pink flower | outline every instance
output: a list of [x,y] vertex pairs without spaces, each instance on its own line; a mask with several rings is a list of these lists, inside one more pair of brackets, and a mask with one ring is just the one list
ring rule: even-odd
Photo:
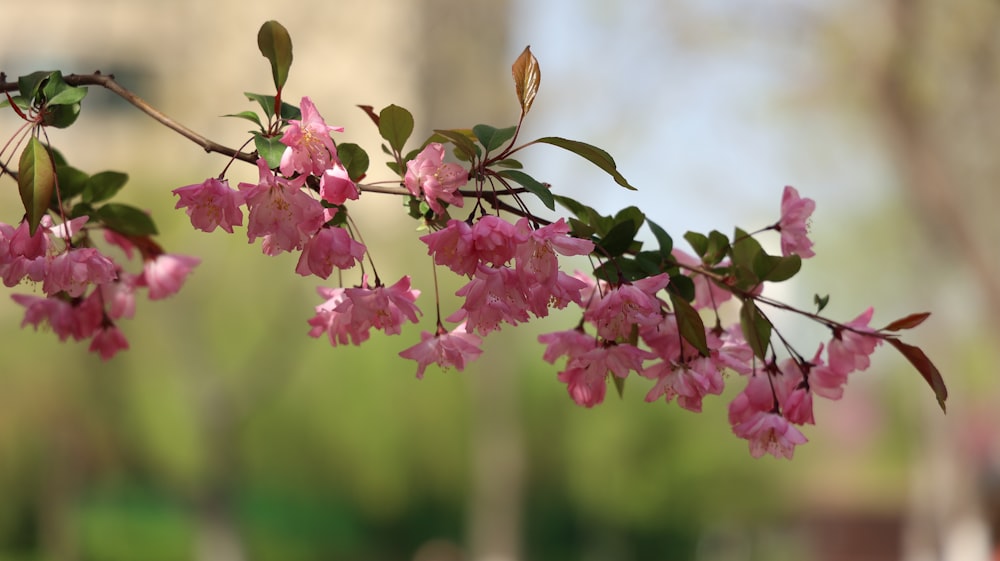
[[41,324],[47,324],[59,338],[62,342],[71,337],[75,340],[79,340],[89,337],[100,327],[103,316],[98,298],[89,297],[72,303],[59,297],[40,297],[17,294],[13,294],[12,299],[19,304],[25,307],[25,315],[21,327],[31,325],[37,330]]
[[110,319],[133,318],[135,310],[135,291],[139,280],[138,276],[119,270],[116,281],[103,284],[98,287],[101,293],[101,297],[107,308],[107,314]]
[[312,328],[308,334],[313,337],[317,337],[326,332],[332,346],[349,343],[357,345],[369,339],[369,333],[372,328],[380,329],[388,334],[398,334],[405,319],[417,324],[419,311],[414,303],[420,291],[410,289],[410,279],[407,275],[394,285],[387,287],[379,285],[371,289],[365,275],[361,287],[344,289],[319,287],[318,292],[326,301],[315,308],[316,315],[307,321]]
[[309,97],[303,97],[300,106],[302,119],[298,120],[291,120],[280,141],[287,146],[282,156],[279,168],[284,177],[290,177],[295,173],[318,176],[338,162],[336,149],[330,134],[332,132],[343,132],[343,127],[327,126]]
[[89,350],[92,352],[98,352],[103,360],[108,360],[120,351],[129,349],[129,345],[126,339],[117,326],[113,324],[109,324],[97,332],[93,337]]
[[499,328],[502,321],[514,325],[530,320],[525,296],[515,271],[505,267],[496,269],[480,264],[474,277],[464,286],[457,291],[456,295],[465,297],[465,301],[460,309],[448,317],[448,321],[457,322],[466,321],[469,329],[485,335]]
[[441,330],[436,335],[424,330],[421,334],[421,342],[399,353],[401,357],[417,361],[418,365],[417,378],[422,379],[427,366],[434,363],[443,368],[454,367],[460,371],[464,369],[466,363],[476,359],[483,351],[479,348],[482,343],[481,338],[467,331],[464,324],[460,324],[453,331],[449,332]]
[[174,294],[180,289],[191,270],[200,263],[200,259],[195,257],[163,253],[150,260],[145,261],[142,273],[137,282],[137,286],[146,286],[149,290],[148,296],[150,300],[155,300],[165,298]]
[[268,167],[265,160],[259,159],[257,163],[260,176],[259,184],[240,183],[239,188],[244,195],[249,210],[248,237],[251,243],[258,237],[264,237],[262,247],[265,254],[272,255],[303,248],[304,243],[324,224],[324,209],[320,203],[300,189],[305,178],[292,181],[276,176]]
[[746,420],[734,426],[733,430],[736,435],[749,441],[749,448],[752,457],[759,458],[767,452],[777,458],[782,457],[789,459],[793,457],[795,446],[807,442],[806,437],[786,419],[778,414],[769,412],[757,411]]
[[347,231],[338,227],[323,228],[306,242],[297,264],[296,272],[304,277],[313,274],[325,279],[329,277],[335,265],[338,269],[347,269],[353,267],[356,263],[361,261],[366,250],[365,246],[353,239]]
[[178,188],[172,191],[179,199],[175,206],[176,209],[185,208],[193,227],[204,232],[213,232],[218,226],[229,233],[233,233],[233,226],[239,226],[243,224],[243,215],[240,207],[244,202],[244,194],[229,187],[228,181],[210,178],[201,183]]
[[569,236],[570,229],[563,218],[554,223],[545,226],[536,230],[532,230],[528,219],[522,218],[514,225],[518,234],[515,239],[520,242],[515,247],[516,270],[533,284],[550,284],[555,282],[559,267],[556,252],[565,256],[586,255],[593,251],[594,245],[591,241]]
[[501,267],[507,264],[515,255],[518,247],[525,242],[526,236],[520,234],[512,224],[494,215],[487,215],[479,219],[472,227],[472,233],[475,253],[481,263],[485,263],[495,267]]
[[465,222],[461,220],[451,219],[444,229],[419,237],[428,247],[428,254],[433,256],[434,263],[445,266],[457,274],[461,275],[470,276],[474,274],[480,260],[474,251],[474,240],[471,227]]
[[875,333],[868,325],[873,315],[874,309],[870,307],[851,322],[846,323],[844,328],[835,328],[833,338],[828,345],[827,350],[829,368],[845,376],[853,372],[866,370],[870,364],[870,356],[881,342],[880,338],[863,334],[866,332]]
[[782,253],[785,257],[795,253],[804,259],[816,255],[811,249],[813,244],[808,237],[808,220],[815,208],[815,202],[808,198],[800,198],[796,189],[790,186],[786,186],[783,193],[781,207],[781,217],[775,228],[780,232]]
[[334,205],[342,205],[348,200],[358,200],[360,192],[357,186],[350,178],[347,170],[340,162],[336,162],[328,169],[323,172],[320,181],[319,193],[322,199]]
[[44,275],[43,290],[46,294],[53,295],[59,292],[65,292],[73,298],[82,295],[89,286],[112,282],[116,277],[116,266],[112,260],[93,248],[72,248],[55,256],[49,261]]
[[773,377],[775,391],[784,417],[794,424],[815,424],[813,412],[813,402],[811,390],[804,381],[803,368],[795,359],[789,358],[781,363],[779,373]]
[[633,326],[637,326],[641,329],[659,324],[663,319],[660,302],[654,295],[668,284],[669,276],[665,273],[608,289],[602,296],[591,301],[583,317],[596,327],[599,336],[609,340],[626,339],[631,333]]
[[662,360],[639,372],[642,376],[658,380],[645,397],[646,402],[653,402],[663,397],[667,403],[676,398],[682,408],[695,412],[701,412],[703,399],[706,394],[720,395],[724,388],[722,374],[718,366],[710,358],[700,357],[685,363],[676,363]]
[[452,163],[444,163],[444,148],[442,144],[433,142],[427,145],[415,158],[406,164],[407,170],[404,176],[404,183],[406,187],[414,197],[424,197],[430,207],[436,214],[443,215],[444,210],[439,201],[462,207],[463,203],[462,196],[457,190],[468,182],[468,172],[459,165]]

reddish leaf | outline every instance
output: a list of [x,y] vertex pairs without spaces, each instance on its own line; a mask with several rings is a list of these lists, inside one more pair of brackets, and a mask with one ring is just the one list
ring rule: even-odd
[[930,312],[924,312],[922,313],[915,313],[894,321],[882,329],[884,330],[893,331],[898,331],[906,329],[911,329],[916,327],[922,323],[931,315]]
[[540,69],[537,60],[530,51],[530,45],[524,49],[512,66],[512,73],[515,84],[515,89],[518,100],[521,106],[522,117],[528,113],[536,95],[540,82]]
[[930,386],[934,393],[939,405],[944,413],[946,411],[945,402],[947,398],[947,389],[941,376],[939,371],[921,349],[918,347],[906,344],[894,337],[889,337],[885,339],[905,356],[909,361],[921,374]]
[[379,126],[380,122],[379,115],[375,113],[373,106],[369,105],[356,105],[366,113],[376,126]]

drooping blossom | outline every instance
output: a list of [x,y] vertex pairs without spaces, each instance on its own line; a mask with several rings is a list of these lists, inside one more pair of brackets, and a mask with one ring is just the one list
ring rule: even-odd
[[75,299],[71,301],[57,296],[42,297],[20,294],[15,294],[10,297],[17,303],[25,308],[25,313],[21,326],[32,326],[36,329],[47,324],[62,342],[68,339],[80,340],[90,337],[101,324],[103,315],[100,304],[96,298]]
[[462,208],[463,200],[458,190],[468,182],[468,172],[459,165],[454,163],[444,163],[445,148],[441,143],[431,142],[414,159],[407,162],[406,166],[407,170],[404,176],[404,183],[409,192],[415,197],[424,197],[430,208],[437,214],[444,214],[444,209],[439,200]]
[[319,194],[322,199],[334,205],[342,205],[348,200],[358,200],[360,192],[357,186],[350,178],[348,171],[340,162],[336,162],[329,168],[324,170],[320,178]]
[[134,317],[136,290],[139,279],[138,275],[119,270],[116,279],[112,282],[103,284],[98,287],[109,318],[113,319],[130,318]]
[[343,132],[343,127],[328,126],[309,97],[303,97],[300,104],[301,119],[289,121],[289,126],[279,141],[287,146],[280,161],[279,169],[284,177],[290,177],[295,173],[318,176],[338,162],[336,148],[331,136],[330,132]]
[[631,371],[640,371],[644,360],[654,357],[651,353],[628,344],[604,343],[580,330],[570,330],[539,335],[538,340],[547,346],[543,359],[553,364],[561,356],[567,356],[566,366],[558,373],[558,379],[567,384],[567,390],[572,399],[579,405],[589,408],[602,402],[606,394],[606,387],[609,374],[624,380]]
[[485,335],[500,328],[501,323],[516,325],[530,320],[524,293],[515,270],[505,267],[495,269],[480,264],[476,273],[470,281],[455,293],[465,298],[461,308],[447,318],[451,322],[466,322],[469,330]]
[[522,217],[514,226],[518,235],[515,239],[522,241],[516,245],[515,252],[516,269],[519,275],[526,278],[532,283],[548,284],[555,282],[559,267],[557,253],[566,256],[588,255],[595,249],[592,241],[569,236],[570,229],[564,218],[532,231],[529,221]]
[[404,321],[417,322],[420,311],[414,303],[420,292],[410,288],[410,278],[405,276],[392,286],[377,285],[371,288],[365,275],[361,287],[349,288],[334,288],[318,287],[318,293],[326,300],[315,308],[316,315],[308,320],[311,329],[308,334],[314,338],[326,333],[332,346],[347,344],[358,345],[368,339],[372,328],[381,330],[387,334],[399,334]]
[[806,437],[792,424],[785,418],[777,413],[757,411],[746,420],[733,427],[733,431],[737,436],[748,440],[751,457],[758,458],[767,453],[777,458],[793,459],[794,447],[807,442]]
[[341,269],[349,269],[362,260],[366,250],[365,246],[353,239],[345,229],[337,227],[321,228],[321,229],[305,243],[296,267],[296,273],[303,276],[313,274],[325,279],[329,277],[334,267]]
[[116,266],[111,259],[94,248],[72,248],[57,254],[48,260],[43,282],[43,290],[46,294],[53,295],[59,292],[66,292],[69,296],[74,297],[82,295],[88,287],[113,281],[116,277]]
[[233,233],[233,226],[241,226],[243,222],[243,214],[240,208],[244,201],[245,194],[228,186],[228,181],[212,177],[202,183],[185,186],[171,191],[180,198],[175,206],[176,209],[185,208],[193,227],[204,232],[212,232],[219,226],[228,233]]
[[873,308],[869,307],[866,311],[853,320],[834,330],[834,335],[827,347],[828,364],[830,369],[846,376],[852,372],[866,370],[870,364],[870,356],[881,342],[880,338],[865,333],[874,333],[869,324],[874,312]]
[[427,366],[435,364],[444,369],[453,367],[460,371],[464,369],[465,365],[479,357],[482,352],[481,347],[482,339],[476,335],[467,331],[463,323],[450,332],[442,330],[433,334],[427,331],[421,332],[421,341],[415,345],[398,353],[402,357],[416,361],[418,365],[416,377],[422,379]]
[[265,159],[257,159],[260,179],[258,184],[240,183],[238,187],[244,195],[249,211],[247,232],[250,244],[258,237],[263,237],[262,249],[266,255],[273,255],[302,248],[304,244],[324,223],[324,210],[320,202],[310,196],[301,189],[304,179],[290,180],[277,176],[268,167]]
[[603,294],[591,300],[584,314],[584,318],[596,327],[598,335],[609,340],[625,339],[630,335],[634,326],[641,328],[657,325],[663,318],[660,301],[654,295],[668,284],[669,276],[665,273],[656,275],[607,289]]
[[798,192],[794,187],[786,186],[783,192],[781,207],[781,217],[775,228],[780,232],[782,252],[784,256],[795,254],[803,258],[809,258],[816,254],[811,250],[813,243],[808,237],[808,220],[815,208],[815,203],[812,199],[800,197]]
[[165,253],[161,253],[153,258],[145,260],[142,273],[137,281],[137,286],[148,286],[148,299],[153,300],[165,298],[174,294],[180,289],[191,270],[200,263],[200,259],[195,257]]
[[94,334],[88,351],[100,353],[102,360],[108,360],[112,358],[120,351],[129,349],[129,345],[127,340],[117,326],[112,323],[109,323]]
[[645,396],[645,401],[652,402],[662,398],[668,403],[676,397],[679,407],[695,412],[701,412],[703,398],[708,394],[720,395],[724,388],[722,373],[717,364],[708,357],[698,357],[686,362],[658,361],[640,372],[642,376],[656,380],[654,385]]

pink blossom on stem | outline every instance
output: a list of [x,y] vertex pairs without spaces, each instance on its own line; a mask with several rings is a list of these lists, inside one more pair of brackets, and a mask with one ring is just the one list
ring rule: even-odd
[[171,191],[180,198],[175,206],[176,209],[185,208],[193,227],[204,232],[213,232],[218,226],[229,233],[233,233],[233,226],[241,226],[243,222],[243,214],[240,207],[244,202],[245,194],[229,187],[228,181],[215,178],[208,178],[202,183],[185,186]]
[[757,411],[746,420],[734,426],[733,431],[737,436],[748,440],[751,457],[758,458],[767,453],[777,458],[792,459],[795,446],[807,442],[806,437],[786,419],[777,413]]
[[466,363],[476,359],[482,352],[481,347],[482,339],[474,334],[467,332],[465,324],[461,324],[450,332],[442,330],[434,334],[427,331],[421,332],[421,341],[415,345],[399,353],[401,357],[413,360],[418,363],[417,378],[422,379],[427,366],[433,363],[444,369],[453,367],[460,371],[464,369]]
[[642,376],[657,380],[644,399],[648,402],[654,402],[662,396],[667,403],[676,397],[679,407],[698,413],[702,410],[702,402],[705,395],[709,394],[720,395],[725,387],[720,369],[714,361],[706,357],[699,357],[687,362],[679,363],[663,360],[659,361],[639,372]]
[[531,229],[529,221],[522,217],[515,225],[518,240],[524,240],[516,245],[515,254],[517,272],[532,284],[550,284],[555,282],[559,267],[556,253],[566,256],[587,255],[593,251],[594,245],[591,241],[569,236],[570,229],[562,217],[558,221],[535,230]]
[[322,199],[334,205],[343,205],[348,199],[355,200],[359,199],[360,192],[357,186],[350,178],[347,170],[340,162],[336,162],[328,169],[324,170],[321,176],[320,181],[319,193]]
[[775,228],[780,232],[782,252],[784,256],[795,254],[803,258],[808,258],[815,255],[811,248],[813,244],[808,237],[808,220],[815,208],[815,202],[808,198],[801,198],[794,187],[786,186],[783,192],[781,207],[781,217]]
[[353,239],[345,229],[337,227],[321,228],[321,229],[305,243],[296,267],[296,273],[303,276],[314,274],[325,279],[329,277],[334,267],[341,269],[349,269],[362,260],[366,250],[365,246]]
[[773,377],[775,391],[784,417],[794,424],[815,424],[813,412],[813,404],[812,393],[804,380],[803,367],[795,359],[789,358],[782,362],[779,368],[779,373]]
[[512,224],[494,215],[488,215],[480,218],[472,227],[472,232],[474,251],[480,262],[496,267],[501,267],[507,264],[515,255],[518,247],[525,242],[525,236],[521,235]]
[[155,300],[165,298],[174,294],[180,289],[191,270],[201,262],[199,258],[188,256],[163,253],[152,259],[147,259],[144,263],[143,271],[137,282],[137,286],[146,286],[149,290],[148,296],[150,300]]
[[54,256],[48,261],[43,283],[43,290],[46,294],[53,295],[59,292],[66,292],[69,296],[74,297],[82,295],[89,286],[102,284],[113,281],[116,277],[116,266],[112,260],[94,248],[71,248]]
[[135,292],[140,277],[127,272],[119,270],[115,281],[98,286],[103,301],[107,309],[107,314],[110,319],[133,318],[135,310]]
[[415,197],[424,197],[430,207],[436,214],[443,215],[444,210],[439,201],[463,207],[463,199],[458,190],[468,182],[468,172],[459,165],[454,163],[444,163],[445,150],[441,143],[431,142],[413,159],[406,163],[407,170],[404,176],[404,183],[409,192]]
[[596,327],[599,336],[609,340],[626,339],[631,333],[633,326],[639,326],[640,329],[657,325],[663,318],[660,301],[655,297],[656,292],[664,288],[669,282],[669,276],[665,273],[608,289],[601,297],[593,299],[584,314],[584,318]]
[[465,297],[465,301],[460,309],[447,318],[451,322],[467,321],[469,331],[476,331],[484,335],[500,328],[500,322],[516,325],[529,320],[526,300],[516,272],[506,267],[495,269],[480,264],[474,277],[464,286],[457,291],[456,295]]
[[330,132],[344,132],[342,127],[328,126],[309,97],[303,97],[300,104],[301,120],[291,120],[280,141],[287,146],[281,158],[279,169],[284,176],[290,177],[295,173],[318,176],[338,162],[336,149]]
[[869,326],[874,310],[870,306],[866,311],[850,322],[844,324],[844,328],[837,327],[834,331],[834,335],[827,347],[827,351],[829,368],[845,376],[853,372],[866,370],[870,364],[870,356],[882,340],[872,335],[866,335],[865,332],[875,333]]
[[120,351],[129,349],[129,345],[125,337],[116,325],[109,323],[94,334],[89,349],[92,352],[98,352],[103,360],[109,360]]
[[262,247],[265,254],[272,255],[303,248],[304,243],[324,224],[324,210],[320,202],[302,191],[303,178],[292,181],[276,176],[268,167],[265,159],[258,159],[258,165],[260,180],[258,184],[239,183],[239,190],[244,193],[249,212],[247,234],[251,243],[258,237],[264,237]]
[[419,311],[414,303],[420,291],[410,289],[410,279],[407,275],[390,287],[379,285],[371,288],[365,275],[361,286],[347,289],[318,287],[318,293],[327,300],[315,308],[316,315],[307,321],[312,328],[308,334],[315,338],[326,332],[332,346],[350,343],[356,345],[366,341],[372,328],[379,329],[388,334],[399,334],[402,323],[407,320],[417,324]]
[[434,264],[445,266],[457,274],[467,276],[474,275],[480,260],[474,251],[475,243],[471,227],[462,220],[450,219],[444,229],[419,237],[428,247],[428,254],[433,256]]

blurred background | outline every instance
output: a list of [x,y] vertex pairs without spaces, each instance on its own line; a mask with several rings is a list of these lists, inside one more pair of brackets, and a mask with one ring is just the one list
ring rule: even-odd
[[[757,229],[777,220],[781,188],[788,183],[818,202],[811,229],[817,255],[777,296],[808,309],[815,293],[832,295],[829,316],[845,321],[874,305],[876,326],[918,310],[935,314],[907,340],[924,348],[942,371],[951,393],[945,417],[921,377],[890,349],[882,349],[869,372],[855,376],[842,401],[818,404],[817,420],[791,462],[749,458],[746,443],[731,434],[725,413],[736,387],[695,415],[663,403],[646,404],[638,382],[593,411],[574,406],[534,339],[539,332],[564,329],[577,320],[572,312],[489,338],[483,359],[462,373],[430,370],[422,382],[396,353],[418,339],[415,325],[396,337],[376,336],[362,348],[335,348],[306,336],[317,283],[293,274],[294,257],[268,258],[237,236],[194,232],[169,190],[217,175],[226,163],[151,121],[108,93],[92,88],[77,126],[48,134],[72,164],[91,173],[111,168],[131,173],[123,200],[153,211],[165,249],[204,259],[179,295],[165,302],[140,301],[136,320],[122,324],[133,348],[108,363],[50,334],[18,329],[23,311],[5,296],[0,305],[0,560],[302,561],[339,560],[832,560],[983,561],[1000,558],[1000,457],[997,329],[1000,325],[999,208],[995,183],[1000,177],[1000,4],[985,0],[826,0],[821,2],[688,0],[491,0],[296,1],[278,4],[252,1],[38,0],[6,5],[0,67],[10,79],[38,69],[110,73],[167,114],[218,142],[238,147],[246,138],[244,122],[219,116],[253,108],[240,92],[271,93],[270,72],[254,41],[261,22],[276,18],[289,29],[296,51],[285,98],[310,95],[328,122],[348,127],[340,138],[360,143],[373,157],[370,179],[384,179],[377,133],[355,104],[403,105],[417,116],[417,137],[433,129],[515,124],[518,111],[508,68],[527,43],[540,61],[543,82],[521,138],[557,135],[594,143],[610,151],[638,193],[625,192],[584,161],[546,146],[525,154],[525,165],[556,190],[608,211],[635,204],[679,239],[685,230]],[[384,279],[412,273],[429,329],[434,318],[430,264],[395,198],[368,194],[351,208]],[[807,356],[826,332],[778,317],[779,324]],[[0,179],[0,221],[16,222],[22,214],[13,181]],[[20,124],[9,110],[0,114],[0,137],[9,138]],[[233,166],[230,183],[256,180],[254,168]]]

